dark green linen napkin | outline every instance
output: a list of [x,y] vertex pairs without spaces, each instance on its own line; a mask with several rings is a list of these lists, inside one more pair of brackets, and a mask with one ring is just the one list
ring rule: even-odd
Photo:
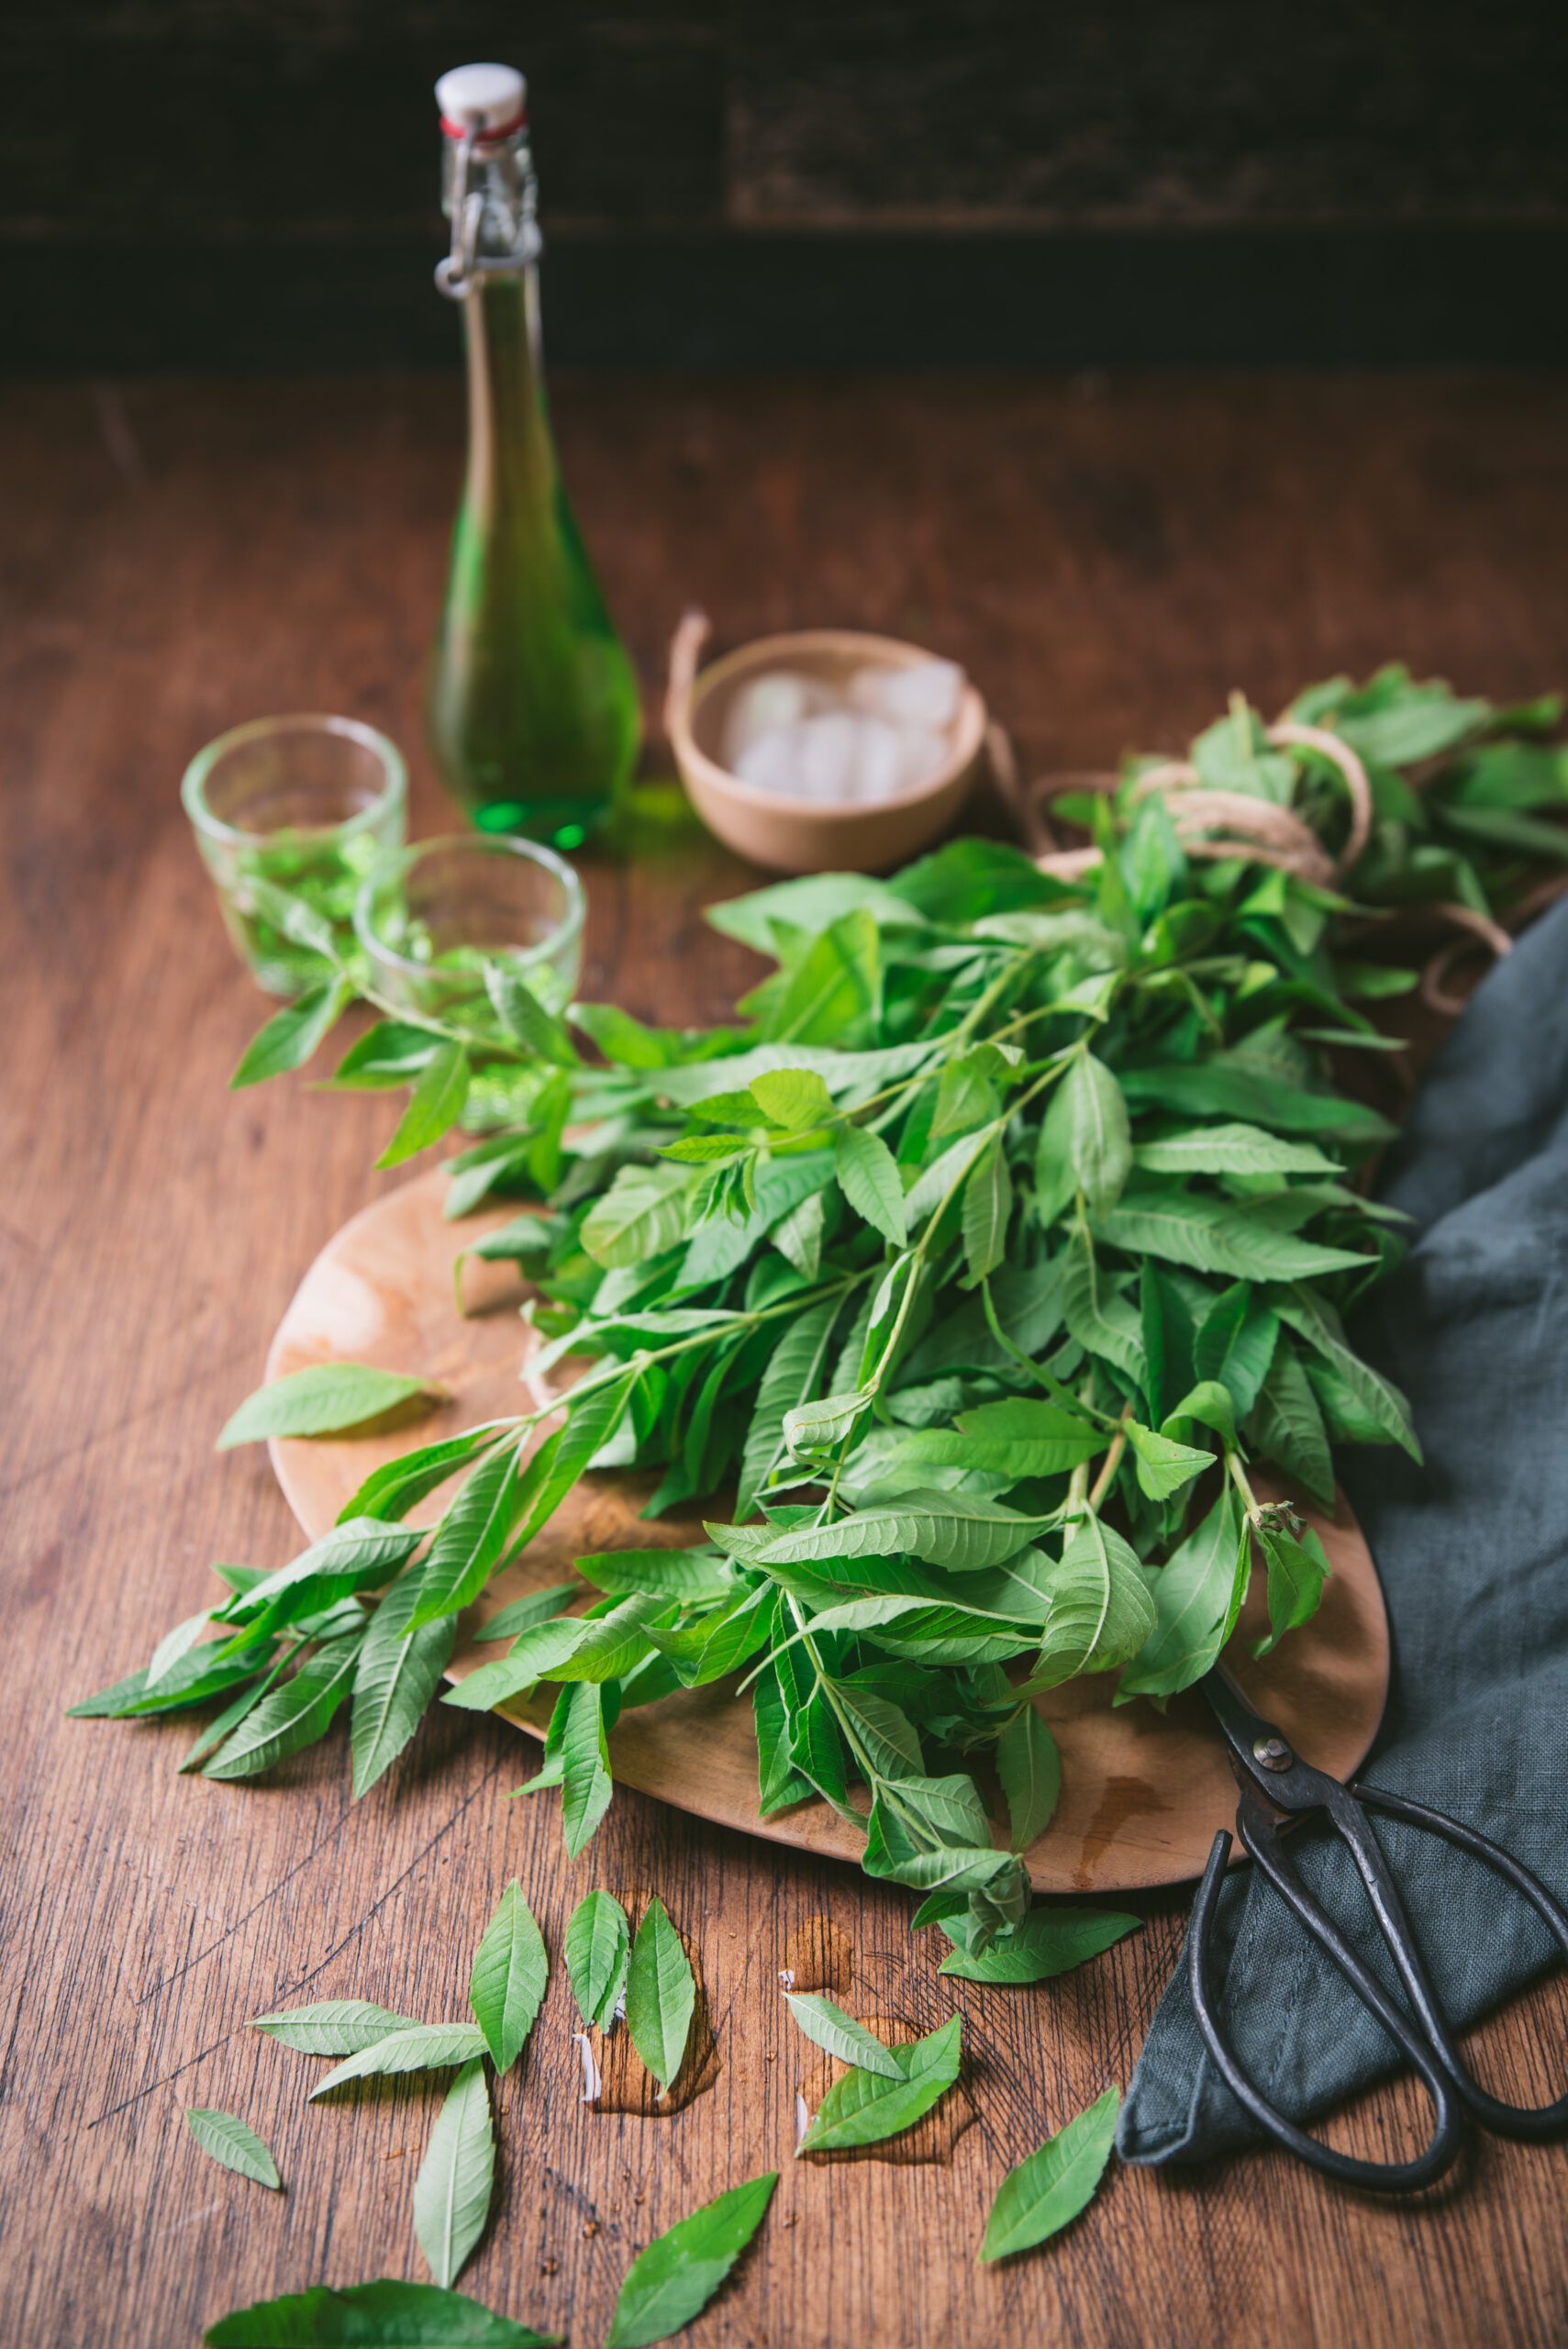
[[[1393,1447],[1344,1451],[1336,1464],[1378,1564],[1394,1637],[1391,1698],[1364,1777],[1475,1826],[1533,1869],[1562,1901],[1568,1893],[1568,903],[1540,921],[1485,981],[1433,1065],[1385,1179],[1381,1196],[1417,1219],[1418,1244],[1351,1332],[1359,1347],[1409,1396],[1427,1462],[1421,1468]],[[1214,1976],[1222,2030],[1250,2076],[1276,2108],[1301,2122],[1400,2067],[1393,2044],[1250,1864],[1230,1876],[1220,1898]],[[1447,2015],[1463,2025],[1522,1986],[1554,1956],[1556,1946],[1531,1909],[1488,1870],[1435,1838],[1381,1817],[1374,1821]],[[1184,1954],[1151,2026],[1119,2121],[1118,2149],[1129,2163],[1199,2159],[1255,2140],[1256,2132],[1213,2067],[1191,2009]],[[1398,1997],[1350,1855],[1325,1830],[1307,1824],[1289,1843],[1302,1876]],[[1552,2094],[1568,2087],[1568,2049]]]

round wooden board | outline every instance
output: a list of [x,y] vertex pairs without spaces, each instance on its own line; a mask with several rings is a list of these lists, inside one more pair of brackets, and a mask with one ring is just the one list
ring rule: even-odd
[[[413,1424],[350,1438],[274,1441],[270,1453],[285,1497],[309,1537],[323,1533],[368,1473],[386,1460],[483,1419],[535,1407],[550,1389],[518,1388],[534,1341],[517,1314],[527,1291],[512,1266],[471,1262],[464,1267],[465,1319],[454,1308],[454,1257],[513,1216],[516,1207],[491,1209],[450,1224],[441,1219],[447,1180],[437,1169],[373,1204],[340,1230],[308,1270],[272,1343],[267,1378],[334,1358],[366,1362],[431,1379],[450,1399]],[[1205,1702],[1189,1691],[1161,1714],[1142,1699],[1113,1711],[1114,1675],[1067,1684],[1039,1702],[1062,1750],[1064,1779],[1056,1819],[1026,1857],[1037,1891],[1096,1895],[1185,1880],[1202,1872],[1216,1829],[1232,1824],[1237,1791]],[[1382,1716],[1389,1670],[1388,1625],[1368,1547],[1341,1494],[1334,1520],[1292,1495],[1322,1540],[1334,1571],[1317,1618],[1260,1664],[1248,1653],[1267,1616],[1258,1575],[1227,1658],[1252,1701],[1319,1768],[1346,1778],[1366,1755]],[[820,1801],[760,1820],[751,1707],[727,1681],[628,1712],[608,1741],[616,1778],[700,1817],[786,1845],[858,1861],[862,1839]],[[603,1474],[584,1479],[518,1564],[496,1578],[462,1622],[449,1676],[457,1679],[502,1651],[474,1642],[483,1620],[530,1589],[568,1579],[576,1556],[617,1546],[680,1546],[702,1539],[700,1510],[641,1520],[655,1477]],[[550,1699],[503,1709],[518,1726],[542,1738]],[[411,1514],[411,1522],[433,1522],[447,1497],[439,1493]],[[1259,1477],[1260,1497],[1283,1497],[1285,1487]]]

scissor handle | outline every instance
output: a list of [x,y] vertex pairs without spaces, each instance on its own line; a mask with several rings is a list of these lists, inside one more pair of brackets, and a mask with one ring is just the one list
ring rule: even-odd
[[1454,2084],[1434,2049],[1411,2025],[1300,1881],[1281,1848],[1273,1821],[1245,1789],[1237,1820],[1244,1845],[1316,1942],[1326,1951],[1420,2076],[1434,2109],[1434,2127],[1424,2153],[1407,2162],[1373,2163],[1338,2152],[1299,2128],[1270,2104],[1242,2069],[1220,2032],[1209,1995],[1208,1974],[1213,1920],[1232,1838],[1225,1830],[1217,1835],[1193,1910],[1188,1944],[1191,1995],[1207,2048],[1232,2092],[1261,2128],[1313,2169],[1350,2185],[1382,2192],[1413,2192],[1431,2184],[1450,2167],[1462,2141],[1462,2116]]
[[[1540,2107],[1513,2106],[1495,2099],[1477,2083],[1459,2055],[1451,2032],[1422,1973],[1418,1976],[1422,1998],[1405,1966],[1398,1943],[1391,1939],[1390,1946],[1441,2064],[1466,2108],[1482,2126],[1496,2134],[1535,2143],[1558,2133],[1568,2124],[1568,2094]],[[1490,1840],[1456,1820],[1407,1798],[1367,1785],[1356,1784],[1345,1790],[1363,1809],[1374,1809],[1431,1832],[1485,1863],[1509,1882],[1535,1909],[1568,1959],[1568,1915],[1533,1873]],[[1361,1850],[1357,1840],[1347,1837],[1360,1865]]]

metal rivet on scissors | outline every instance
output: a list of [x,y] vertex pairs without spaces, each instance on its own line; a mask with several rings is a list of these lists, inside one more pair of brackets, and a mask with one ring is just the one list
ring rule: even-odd
[[[1493,2134],[1540,2141],[1568,2126],[1568,2095],[1539,2109],[1507,2105],[1489,2096],[1465,2069],[1442,2016],[1367,1811],[1373,1809],[1427,1830],[1493,1867],[1531,1903],[1568,1957],[1568,1916],[1530,1872],[1486,1838],[1442,1814],[1373,1786],[1341,1784],[1301,1761],[1279,1731],[1254,1712],[1225,1667],[1217,1664],[1199,1684],[1223,1731],[1240,1793],[1236,1825],[1242,1845],[1417,2071],[1434,2107],[1434,2132],[1423,2154],[1409,2162],[1367,2162],[1329,2148],[1275,2110],[1254,2087],[1222,2038],[1209,1994],[1208,1969],[1218,1896],[1233,1840],[1229,1831],[1217,1835],[1193,1911],[1187,1949],[1192,1998],[1208,2052],[1233,2093],[1262,2129],[1313,2168],[1349,2184],[1383,2191],[1418,2191],[1443,2174],[1459,2152],[1465,2111]],[[1324,1813],[1351,1854],[1413,2012],[1396,2004],[1301,1880],[1281,1844],[1282,1831],[1307,1814]]]

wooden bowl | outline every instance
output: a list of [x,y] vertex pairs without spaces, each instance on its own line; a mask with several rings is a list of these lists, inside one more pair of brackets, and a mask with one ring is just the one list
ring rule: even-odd
[[958,815],[977,775],[988,728],[985,703],[972,683],[965,687],[947,763],[930,783],[871,807],[823,807],[746,785],[718,763],[729,707],[740,688],[759,674],[784,669],[840,685],[862,667],[908,668],[933,656],[902,640],[843,629],[816,629],[774,635],[745,645],[696,674],[695,663],[707,624],[695,616],[681,625],[673,650],[665,725],[688,795],[709,830],[748,860],[795,875],[826,870],[884,872],[906,861],[932,842]]

